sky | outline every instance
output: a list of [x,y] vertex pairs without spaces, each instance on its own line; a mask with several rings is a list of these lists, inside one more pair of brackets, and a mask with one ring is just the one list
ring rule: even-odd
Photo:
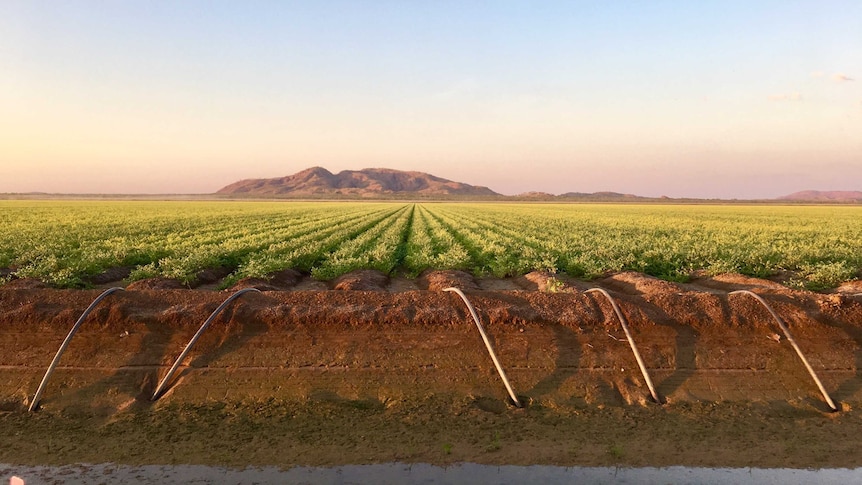
[[422,171],[461,182],[486,186],[503,194],[613,191],[648,196],[719,198],[771,198],[802,190],[862,190],[862,1],[834,1],[484,1],[80,1],[0,0],[0,192],[207,194],[239,179],[281,177],[317,165],[334,172],[375,167]]

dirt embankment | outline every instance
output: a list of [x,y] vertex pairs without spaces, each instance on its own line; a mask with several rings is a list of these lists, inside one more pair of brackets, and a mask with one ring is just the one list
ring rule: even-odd
[[[862,299],[852,284],[831,295],[794,291],[772,282],[730,275],[675,284],[629,272],[589,283],[539,274],[508,280],[476,280],[461,272],[430,273],[417,280],[399,280],[363,271],[326,284],[301,278],[242,282],[266,291],[246,294],[229,305],[195,345],[167,392],[155,403],[149,400],[157,383],[203,321],[231,292],[165,289],[165,282],[141,282],[108,297],[91,313],[68,348],[43,395],[41,411],[30,415],[25,410],[50,360],[74,322],[100,291],[50,290],[22,281],[0,288],[0,449],[6,450],[0,461],[43,463],[86,462],[252,464],[325,464],[391,461],[518,463],[745,466],[862,466],[856,450],[862,441]],[[478,311],[515,391],[527,405],[523,410],[513,407],[464,305],[456,295],[440,291],[449,285],[463,288]],[[743,288],[761,294],[784,320],[841,412],[831,414],[821,394],[769,313],[750,296],[727,294]],[[618,302],[664,405],[654,403],[610,304],[599,294],[582,292],[593,285],[606,289]]]

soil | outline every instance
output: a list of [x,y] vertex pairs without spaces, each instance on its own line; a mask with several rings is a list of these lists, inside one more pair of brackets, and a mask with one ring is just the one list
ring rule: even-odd
[[123,280],[129,277],[134,268],[130,266],[123,267],[119,267],[111,268],[103,272],[90,277],[88,283],[95,285],[101,285]]
[[370,270],[360,270],[340,276],[334,280],[332,287],[336,290],[369,291],[385,291],[389,280],[387,276],[381,272]]
[[[792,290],[774,282],[735,275],[700,276],[682,285],[631,272],[588,282],[540,273],[509,279],[478,279],[462,272],[429,272],[414,280],[361,271],[326,284],[290,272],[268,280],[245,280],[229,291],[179,289],[167,280],[145,280],[110,295],[93,309],[66,350],[34,413],[26,410],[49,363],[74,322],[102,290],[55,290],[33,281],[15,280],[0,289],[0,462],[26,464],[89,463],[251,465],[327,465],[396,461],[438,463],[766,467],[862,467],[862,373],[862,296],[853,282],[829,294]],[[155,402],[150,400],[156,385],[204,320],[237,288],[258,287],[229,304],[197,341],[166,392]],[[464,304],[457,295],[440,291],[447,286],[460,286],[475,306],[523,408],[513,406]],[[727,294],[740,288],[760,294],[783,319],[840,410],[833,413],[769,312],[750,296]],[[619,305],[663,404],[654,403],[610,303],[600,294],[583,292],[590,287],[604,288]]]

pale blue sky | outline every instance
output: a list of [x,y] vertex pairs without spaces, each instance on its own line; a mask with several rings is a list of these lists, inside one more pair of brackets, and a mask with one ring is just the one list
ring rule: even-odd
[[263,2],[133,2],[1,0],[0,9],[0,192],[208,193],[241,178],[284,176],[317,164],[333,171],[377,167],[424,171],[455,180],[484,185],[503,193],[613,190],[651,196],[749,198],[772,197],[803,189],[862,190],[862,1],[540,2]]

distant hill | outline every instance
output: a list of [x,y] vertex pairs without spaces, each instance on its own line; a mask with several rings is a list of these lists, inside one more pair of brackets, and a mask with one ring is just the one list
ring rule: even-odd
[[[614,192],[569,192],[557,195],[544,192],[528,192],[512,196],[504,196],[484,186],[476,186],[449,180],[426,173],[414,171],[402,171],[384,168],[372,168],[360,170],[345,170],[335,174],[321,167],[313,167],[291,175],[275,178],[242,180],[226,186],[217,191],[216,195],[234,198],[263,198],[378,199],[425,199],[502,200],[546,202],[660,202],[695,203],[708,201],[699,199],[673,199],[665,197],[654,198]],[[825,203],[862,203],[862,191],[821,191],[807,190],[779,197],[774,201]]]
[[862,202],[862,191],[823,191],[809,190],[797,192],[784,196],[778,198],[778,200],[799,201],[834,202]]
[[653,200],[651,199],[630,194],[624,194],[613,192],[598,192],[592,193],[570,192],[558,195],[544,192],[527,192],[511,197],[518,200],[553,201],[557,201],[561,202],[570,201],[599,202]]
[[627,200],[644,199],[645,197],[638,196],[630,194],[625,194],[614,192],[606,192],[585,193],[575,192],[570,192],[559,195],[560,198],[575,199],[590,199],[613,200]]
[[356,171],[347,170],[334,174],[321,167],[313,167],[285,177],[265,179],[252,179],[244,180],[228,185],[215,193],[219,195],[250,197],[327,197],[374,198],[408,196],[433,197],[437,196],[482,197],[497,197],[501,195],[485,187],[471,185],[452,181],[421,172],[407,171],[379,168],[365,169]]

